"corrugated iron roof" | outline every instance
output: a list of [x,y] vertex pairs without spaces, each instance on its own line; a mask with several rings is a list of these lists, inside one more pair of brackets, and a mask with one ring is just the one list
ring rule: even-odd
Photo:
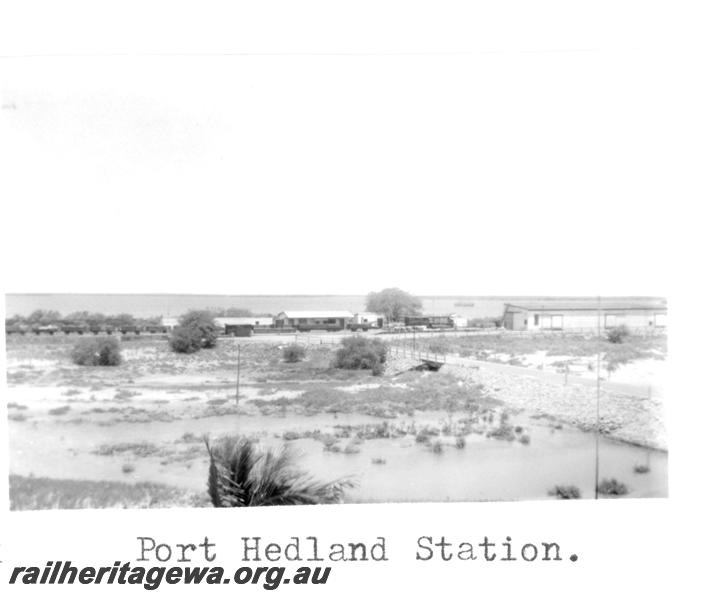
[[515,303],[508,303],[505,305],[506,309],[516,309],[532,311],[576,311],[580,310],[589,311],[619,311],[642,310],[667,310],[667,302],[663,299],[657,299],[615,300],[608,298],[604,300],[602,299],[589,300],[585,299],[571,300],[562,300],[554,301],[550,300],[542,301],[531,301]]
[[220,326],[231,325],[255,325],[257,322],[261,324],[273,324],[273,317],[218,317],[213,320]]
[[338,318],[353,318],[353,314],[349,311],[289,311],[287,310],[280,313],[278,317],[284,316],[290,319],[296,319],[311,318],[315,319]]

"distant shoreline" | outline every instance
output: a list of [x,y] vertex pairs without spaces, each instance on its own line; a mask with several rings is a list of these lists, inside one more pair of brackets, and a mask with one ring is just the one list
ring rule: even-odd
[[[33,293],[29,294],[5,294],[6,317],[27,316],[36,310],[51,310],[66,314],[83,311],[111,314],[128,313],[138,318],[178,316],[191,309],[242,308],[258,314],[276,314],[285,310],[348,310],[353,313],[365,311],[366,294],[349,295],[337,294],[232,294],[199,294],[95,293],[86,294],[52,293]],[[500,295],[438,295],[417,295],[423,301],[423,311],[432,314],[449,314],[456,313],[469,318],[499,317],[502,313],[504,304],[533,299],[540,300],[596,299],[598,296]],[[641,300],[663,298],[655,296],[636,296],[602,296],[606,299]]]

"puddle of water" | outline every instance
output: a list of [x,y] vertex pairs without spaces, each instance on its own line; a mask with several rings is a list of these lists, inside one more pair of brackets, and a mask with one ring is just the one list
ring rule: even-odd
[[[441,454],[434,453],[429,448],[407,439],[369,441],[362,445],[360,453],[351,455],[319,453],[313,448],[305,452],[304,465],[324,478],[353,474],[358,478],[359,486],[349,494],[356,501],[376,502],[506,500],[546,499],[548,490],[557,485],[576,485],[584,498],[594,498],[594,436],[580,431],[563,429],[552,434],[550,428],[537,426],[530,429],[532,442],[529,446],[470,435],[465,449],[457,449],[450,439]],[[631,497],[667,497],[667,454],[602,439],[600,443],[600,479],[615,478],[628,485]],[[635,464],[650,464],[651,473],[640,475],[633,472]],[[311,446],[311,440],[298,441],[301,447]],[[372,459],[384,459],[386,464],[372,464]]]
[[[321,480],[354,475],[359,485],[349,493],[350,500],[372,502],[511,500],[548,498],[547,491],[556,485],[576,485],[584,498],[593,498],[595,435],[570,428],[555,430],[548,424],[535,420],[522,423],[532,438],[529,445],[469,435],[465,449],[456,449],[453,438],[440,438],[444,445],[443,453],[435,453],[411,437],[365,441],[357,454],[324,452],[322,443],[312,439],[302,439],[287,443],[301,454],[301,465]],[[103,444],[146,441],[171,448],[186,449],[191,446],[174,442],[186,433],[198,436],[208,433],[213,437],[225,434],[255,435],[266,445],[283,444],[272,432],[315,430],[330,431],[337,425],[380,423],[382,419],[360,415],[288,415],[282,417],[231,415],[167,422],[133,423],[102,427],[95,423],[10,423],[11,472],[24,475],[126,481],[152,481],[203,491],[206,484],[207,463],[205,450],[190,460],[161,464],[165,456],[137,458],[129,454],[109,456],[96,455],[91,452]],[[613,477],[627,484],[633,497],[667,497],[667,453],[645,449],[600,438],[600,479]],[[636,464],[650,464],[650,473],[639,475],[632,470]],[[438,420],[442,415],[431,413],[416,417],[417,422]],[[135,471],[126,476],[121,470],[125,463],[135,464]],[[384,459],[385,464],[373,464],[373,459]]]
[[339,386],[334,389],[350,393],[357,393],[364,390],[377,389],[381,387],[381,384],[377,383],[364,383],[360,384],[354,384],[346,386]]

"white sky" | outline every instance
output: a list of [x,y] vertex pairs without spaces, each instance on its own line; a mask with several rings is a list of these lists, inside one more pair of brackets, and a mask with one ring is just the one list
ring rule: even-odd
[[[388,535],[397,553],[378,574],[340,571],[349,598],[371,583],[379,589],[395,581],[403,595],[439,595],[441,580],[454,590],[468,584],[468,570],[426,565],[424,577],[411,577],[402,546],[417,533],[476,535],[481,522],[488,531],[512,532],[514,539],[556,539],[582,556],[579,566],[554,571],[553,586],[596,598],[597,583],[625,595],[666,597],[677,580],[699,588],[704,550],[696,525],[704,521],[703,447],[704,423],[703,380],[704,218],[706,147],[704,18],[697,18],[701,0],[401,0],[135,1],[0,1],[0,244],[2,292],[360,293],[395,284],[418,294],[668,294],[670,310],[670,500],[647,503],[486,503],[476,506],[350,506],[331,511],[297,512],[298,532],[347,539],[341,523],[355,523],[355,535]],[[111,563],[115,556],[132,556],[136,534],[180,542],[220,528],[209,510],[196,521],[177,510],[181,537],[175,538],[174,511],[66,512],[60,518],[40,510],[4,520],[1,527],[17,562],[42,564],[31,530],[46,531],[40,548]],[[503,582],[509,596],[550,590],[546,573],[522,568]],[[290,513],[255,513],[245,534],[282,540]],[[496,590],[496,570],[474,570],[474,590]],[[7,474],[7,446],[0,443],[0,465]],[[7,514],[7,493],[0,495],[0,517]],[[0,437],[7,438],[6,419],[0,419]]]
[[[459,3],[405,3],[405,11],[364,1],[325,28],[278,2],[267,15],[247,10],[219,20],[206,8],[198,13],[152,8],[130,21],[132,2],[116,13],[103,12],[99,28],[57,28],[58,6],[15,8],[34,27],[0,29],[0,58],[5,209],[6,292],[362,293],[391,284],[424,294],[665,294],[672,267],[664,236],[676,213],[665,206],[689,200],[676,192],[675,131],[669,115],[683,103],[675,87],[676,66],[670,59],[670,22],[659,3],[592,2],[566,13],[562,2],[478,4],[458,18]],[[327,3],[306,3],[321,16],[328,15]],[[263,24],[256,36],[247,19]],[[92,16],[92,3],[77,3]]]

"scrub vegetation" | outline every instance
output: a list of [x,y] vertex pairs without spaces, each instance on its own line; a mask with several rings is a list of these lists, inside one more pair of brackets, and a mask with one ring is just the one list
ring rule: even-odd
[[306,354],[306,349],[304,346],[297,344],[287,344],[283,349],[283,358],[285,362],[292,363],[300,362],[305,358]]
[[106,336],[108,337],[88,338],[79,340],[72,349],[71,356],[74,363],[81,366],[118,366],[122,361],[119,341],[114,337]]
[[337,351],[334,360],[334,365],[336,368],[353,370],[364,369],[370,369],[373,375],[382,375],[387,357],[388,348],[386,344],[380,340],[361,337],[350,337],[342,339],[341,346]]
[[[663,334],[647,336],[630,335],[620,332],[621,343],[613,342],[606,337],[590,336],[578,334],[518,336],[502,334],[496,335],[441,335],[418,340],[418,345],[438,354],[458,354],[464,357],[501,362],[506,362],[520,356],[543,352],[549,356],[592,357],[600,353],[604,361],[618,365],[649,358],[662,360],[667,354],[667,337]],[[501,361],[496,355],[505,355],[511,357],[505,361]]]

